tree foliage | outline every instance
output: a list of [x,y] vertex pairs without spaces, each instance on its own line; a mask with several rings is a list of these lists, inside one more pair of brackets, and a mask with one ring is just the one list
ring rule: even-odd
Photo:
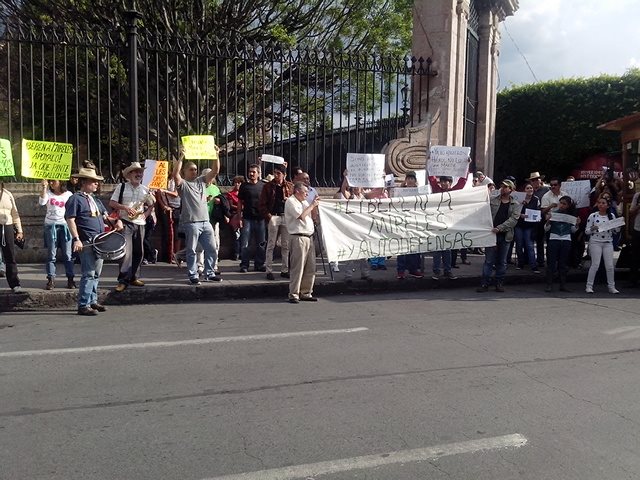
[[620,150],[620,135],[616,132],[597,130],[598,126],[614,119],[640,111],[640,69],[631,69],[621,76],[606,75],[590,78],[565,79],[515,87],[499,93],[497,102],[495,174],[498,179],[509,174],[523,179],[532,170],[544,172],[547,176],[554,175],[565,176],[590,153],[603,152],[615,152]]

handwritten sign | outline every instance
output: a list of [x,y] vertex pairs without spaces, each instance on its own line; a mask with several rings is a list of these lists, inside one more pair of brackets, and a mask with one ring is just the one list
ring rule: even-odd
[[0,139],[0,177],[9,176],[15,176],[15,171],[12,154],[11,145],[9,141],[5,139]]
[[347,153],[347,159],[348,181],[350,186],[359,187],[381,188],[385,186],[385,154],[369,154]]
[[541,220],[541,212],[540,210],[530,209],[525,209],[525,222],[540,222]]
[[428,161],[428,171],[430,176],[443,176],[466,177],[468,172],[470,151],[470,147],[440,146],[432,146],[430,149],[430,157]]
[[71,144],[42,141],[37,141],[22,139],[22,165],[21,172],[23,177],[40,179],[59,180],[68,180],[70,176],[73,151],[73,147]]
[[262,155],[261,156],[261,161],[264,162],[278,164],[284,164],[285,162],[284,158],[279,156],[264,154]]
[[325,245],[329,261],[343,261],[374,257],[439,251],[452,249],[496,246],[496,236],[491,231],[493,223],[486,189],[455,190],[447,193],[383,199],[344,200],[328,199],[321,201],[319,207]]
[[550,221],[555,222],[561,222],[568,223],[572,225],[576,225],[577,223],[577,217],[571,215],[559,213],[560,212],[551,212],[551,214]]
[[431,193],[430,186],[426,185],[415,187],[396,187],[391,190],[391,197],[406,197],[410,196],[423,195]]
[[168,161],[158,161],[149,159],[145,161],[145,169],[143,175],[142,184],[148,186],[150,190],[157,189],[167,189],[168,185]]
[[577,181],[562,182],[560,189],[568,194],[575,203],[577,208],[584,208],[590,206],[590,200],[591,184],[589,180],[581,180]]
[[182,141],[185,151],[185,159],[191,160],[200,159],[205,159],[218,160],[218,153],[215,142],[215,139],[213,135],[192,135],[190,136],[183,136]]
[[624,217],[618,217],[598,224],[598,232],[602,232],[607,231],[621,227],[625,225],[625,221]]

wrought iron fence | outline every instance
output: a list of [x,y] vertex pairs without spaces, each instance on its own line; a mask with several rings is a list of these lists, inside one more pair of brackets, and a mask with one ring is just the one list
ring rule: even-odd
[[235,174],[245,174],[247,165],[255,162],[261,153],[274,153],[285,157],[291,167],[297,164],[309,172],[316,186],[338,185],[348,152],[376,152],[409,122],[420,122],[424,112],[412,112],[413,92],[422,90],[431,77],[430,59],[380,57],[374,54],[287,49],[275,44],[230,44],[222,39],[179,38],[137,29],[133,15],[125,28],[100,33],[87,28],[51,25],[5,24],[0,32],[0,73],[0,137],[10,139],[18,163],[21,138],[73,143],[75,166],[90,158],[108,180],[117,181],[121,167],[136,159],[170,159],[176,154],[180,136],[191,134],[213,134],[220,148],[221,184],[228,184]]

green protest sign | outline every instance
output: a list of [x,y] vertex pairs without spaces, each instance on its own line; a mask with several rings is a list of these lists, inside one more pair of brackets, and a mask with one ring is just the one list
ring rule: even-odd
[[189,160],[204,159],[218,160],[218,152],[215,143],[215,139],[213,135],[192,135],[190,136],[183,136],[182,141],[185,152],[185,159]]
[[72,144],[41,141],[35,141],[24,139],[22,141],[22,165],[21,172],[23,177],[30,178],[56,180],[67,180],[70,176],[73,152],[73,148]]
[[0,139],[0,177],[3,177],[7,176],[11,177],[15,175],[15,170],[13,162],[11,146],[9,140],[5,139]]

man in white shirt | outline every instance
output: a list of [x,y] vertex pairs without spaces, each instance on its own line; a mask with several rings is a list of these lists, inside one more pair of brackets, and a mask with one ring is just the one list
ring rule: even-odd
[[549,182],[550,187],[549,191],[544,194],[541,199],[541,205],[542,217],[544,218],[550,210],[557,207],[559,203],[559,199],[563,196],[567,196],[568,194],[560,189],[561,182],[558,177],[552,177]]
[[313,242],[314,225],[312,217],[312,212],[316,211],[319,201],[319,197],[315,198],[310,205],[306,199],[309,192],[307,185],[297,181],[294,185],[293,195],[286,200],[284,214],[285,222],[290,238],[290,269],[289,302],[296,304],[300,301],[317,301],[312,292],[315,279],[316,261],[314,241]]

